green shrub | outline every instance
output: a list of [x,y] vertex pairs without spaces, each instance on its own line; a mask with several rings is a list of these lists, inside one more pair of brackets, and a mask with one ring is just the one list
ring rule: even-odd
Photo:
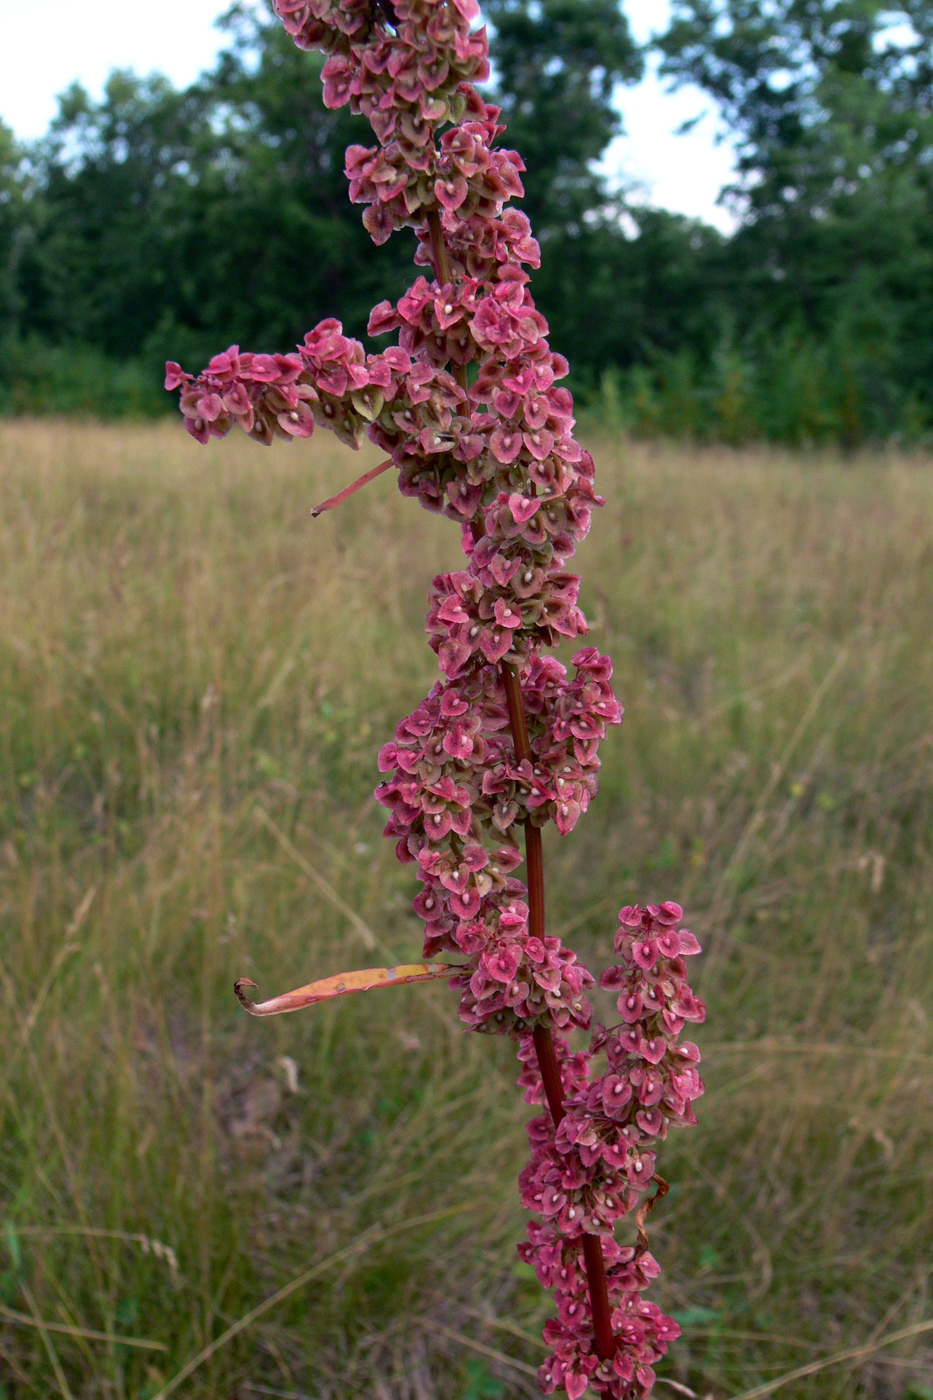
[[161,379],[152,367],[137,360],[115,361],[92,347],[73,345],[51,345],[35,336],[20,338],[11,336],[0,342],[0,416],[72,415],[104,418],[155,417],[172,407],[162,390]]

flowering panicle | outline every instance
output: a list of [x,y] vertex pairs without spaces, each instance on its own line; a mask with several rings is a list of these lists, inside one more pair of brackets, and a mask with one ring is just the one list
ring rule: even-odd
[[[658,906],[622,908],[614,946],[623,961],[601,974],[600,986],[618,992],[617,1007],[623,1022],[612,1031],[599,1026],[592,1036],[590,1052],[571,1055],[563,1038],[557,1042],[564,1092],[564,1115],[556,1127],[549,1115],[528,1124],[532,1160],[520,1176],[523,1204],[543,1217],[528,1226],[528,1242],[518,1248],[522,1258],[533,1265],[541,1283],[554,1289],[559,1316],[544,1329],[554,1354],[539,1372],[544,1394],[562,1384],[574,1400],[591,1384],[603,1395],[624,1398],[649,1395],[655,1377],[651,1365],[679,1333],[679,1326],[639,1295],[660,1270],[646,1247],[621,1247],[614,1238],[614,1224],[637,1206],[640,1195],[657,1179],[655,1146],[672,1123],[694,1124],[691,1102],[704,1092],[696,1067],[700,1055],[693,1042],[676,1043],[686,1021],[702,1022],[706,1009],[686,984],[684,956],[701,951],[693,933],[677,927],[683,913],[679,905],[669,902]],[[604,1360],[595,1353],[586,1304],[587,1281],[581,1262],[582,1240],[586,1234],[600,1236],[617,1345],[613,1356]],[[524,1039],[519,1055],[526,1065],[519,1081],[529,1102],[541,1103],[545,1094],[530,1038]],[[607,1055],[609,1073],[590,1077],[591,1059],[597,1050]]]
[[[704,1015],[684,980],[684,955],[699,951],[675,904],[623,909],[615,946],[623,962],[602,975],[601,985],[617,992],[622,1024],[611,1032],[598,1027],[588,1052],[572,1053],[562,1032],[590,1027],[592,975],[560,940],[544,933],[540,829],[547,821],[569,834],[598,789],[599,741],[621,718],[609,660],[587,645],[572,657],[573,674],[542,650],[587,634],[577,576],[566,569],[598,506],[592,457],[573,438],[573,399],[557,382],[568,372],[528,288],[541,256],[525,215],[505,206],[522,192],[520,156],[495,144],[505,128],[473,85],[488,76],[488,46],[474,0],[274,0],[278,14],[299,47],[325,51],[324,101],[367,116],[378,144],[345,153],[350,191],[376,244],[404,226],[417,235],[415,262],[426,270],[395,304],[385,300],[370,313],[370,335],[397,334],[393,347],[371,355],[333,319],[321,321],[290,354],[243,353],[233,345],[196,377],[169,363],[165,387],[179,390],[186,427],[202,443],[237,426],[260,442],[311,436],[317,423],[356,447],[366,435],[388,455],[403,493],[460,524],[464,566],[433,579],[425,628],[443,676],[378,754],[385,779],[377,789],[400,860],[415,866],[422,886],[413,906],[425,925],[424,956],[454,952],[461,1019],[474,1030],[507,1034],[519,1041],[526,1097],[550,1108],[528,1126],[533,1155],[520,1180],[524,1204],[541,1215],[520,1251],[557,1298],[558,1316],[545,1330],[552,1353],[540,1376],[545,1394],[562,1385],[573,1400],[587,1389],[626,1400],[649,1393],[654,1363],[678,1328],[640,1294],[659,1270],[645,1244],[621,1246],[612,1231],[656,1177],[654,1146],[672,1123],[694,1122],[690,1102],[702,1092],[695,1046],[676,1042],[682,1026]],[[322,998],[315,985],[267,1007],[265,1015]],[[597,1051],[608,1058],[607,1074],[591,1073]],[[514,873],[525,858],[528,885]]]
[[395,772],[375,793],[392,814],[385,833],[398,838],[397,853],[402,861],[417,862],[424,888],[414,907],[426,925],[425,957],[443,950],[458,951],[472,960],[470,973],[453,982],[462,988],[461,1015],[471,1026],[519,1035],[546,1014],[555,1025],[588,1027],[592,1012],[583,991],[594,979],[556,939],[533,936],[529,930],[526,886],[509,875],[521,861],[516,829],[526,821],[538,826],[553,818],[562,834],[570,831],[597,788],[597,740],[622,716],[609,685],[610,664],[592,647],[573,657],[577,677],[568,683],[565,668],[554,659],[534,656],[520,674],[532,756],[517,763],[499,669],[486,663],[454,681],[438,682],[421,706],[397,727],[396,740],[379,751],[379,768]]

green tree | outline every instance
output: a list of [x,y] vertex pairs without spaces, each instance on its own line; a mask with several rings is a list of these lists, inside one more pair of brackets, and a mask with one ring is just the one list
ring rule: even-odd
[[346,110],[328,111],[321,102],[321,56],[300,52],[278,24],[239,4],[224,19],[232,41],[214,71],[204,76],[198,89],[210,115],[212,150],[176,210],[175,242],[181,295],[175,299],[182,322],[265,350],[292,345],[314,322],[340,307],[349,332],[361,335],[380,288],[404,285],[402,271],[410,265],[413,248],[395,241],[375,250],[349,200],[343,168],[345,147],[369,130]]
[[744,198],[746,212],[752,219],[790,212],[820,215],[854,197],[872,181],[908,172],[912,181],[925,165],[928,192],[933,173],[928,167],[933,141],[933,12],[926,0],[770,0],[673,0],[671,26],[658,42],[664,56],[663,72],[681,82],[695,82],[715,98],[738,151],[739,182],[735,193]]
[[[399,236],[375,250],[345,192],[344,149],[370,131],[346,110],[328,111],[320,100],[321,57],[299,52],[271,13],[236,3],[224,19],[230,42],[214,69],[183,94],[165,80],[115,72],[97,104],[77,85],[61,98],[59,114],[34,156],[41,196],[32,205],[33,239],[22,278],[28,326],[50,340],[86,343],[123,358],[145,351],[154,366],[160,357],[196,359],[233,339],[266,350],[291,344],[316,320],[340,306],[349,331],[362,334],[372,302],[404,284],[413,251],[411,238]],[[513,126],[507,137],[530,149],[527,204],[546,249],[541,303],[554,318],[556,344],[578,342],[574,266],[605,294],[605,250],[626,240],[606,219],[613,206],[594,164],[619,126],[611,95],[618,79],[636,77],[640,62],[616,0],[548,0],[540,9],[530,0],[491,0],[496,58],[496,94]]]
[[108,80],[102,102],[94,103],[81,85],[73,85],[59,100],[59,111],[47,135],[32,153],[37,188],[30,204],[32,235],[21,266],[25,326],[54,342],[72,341],[93,345],[118,358],[136,353],[171,292],[166,223],[176,197],[196,168],[205,135],[205,112],[197,94],[178,94],[164,77],[139,78],[129,72],[114,72]]
[[607,369],[623,370],[684,349],[702,360],[713,354],[729,314],[728,286],[725,280],[726,244],[718,230],[662,209],[629,209],[624,227],[616,220],[601,219],[576,235],[565,233],[544,242],[544,264],[534,283],[544,289],[538,301],[550,319],[554,347],[567,355],[574,370],[574,389],[585,396],[595,391]]
[[28,234],[28,220],[26,202],[29,184],[23,153],[9,129],[0,121],[0,337],[13,331],[18,324],[20,305],[18,286],[18,267],[24,241]]
[[715,269],[722,241],[714,230],[665,211],[627,207],[626,191],[611,186],[597,164],[623,125],[616,99],[619,85],[638,81],[644,62],[618,0],[485,0],[483,11],[491,26],[493,67],[492,97],[501,105],[508,128],[503,140],[518,149],[526,163],[524,206],[542,247],[543,265],[535,280],[535,297],[550,321],[554,346],[571,359],[577,389],[594,390],[608,366],[627,367],[659,351],[679,348],[687,336],[711,352],[721,319],[720,282]]
[[[166,357],[195,366],[233,340],[259,350],[285,349],[339,305],[349,332],[362,335],[371,304],[407,284],[413,240],[402,233],[375,250],[345,192],[344,148],[370,133],[346,108],[330,112],[320,103],[320,57],[299,52],[270,12],[238,3],[225,16],[229,43],[214,69],[183,93],[163,79],[114,73],[98,103],[77,86],[64,95],[52,130],[31,154],[36,186],[26,204],[27,232],[16,276],[24,331],[69,351],[68,364],[85,366],[69,403],[87,405],[89,392],[110,406],[116,379],[75,347],[89,347],[129,366],[141,357],[153,385]],[[510,127],[504,140],[528,154],[525,204],[541,242],[544,261],[535,294],[551,325],[553,342],[574,363],[575,388],[596,390],[606,366],[629,367],[684,348],[698,361],[712,356],[727,312],[723,240],[714,231],[663,211],[633,210],[624,228],[618,217],[622,202],[595,167],[620,124],[613,97],[619,82],[635,79],[642,64],[616,0],[489,0],[494,46],[492,97],[502,105]],[[18,402],[47,403],[38,370]],[[23,345],[13,368],[20,382],[37,356]],[[61,358],[44,361],[55,374]]]
[[524,206],[539,237],[578,232],[583,222],[605,207],[610,194],[595,165],[622,125],[613,97],[618,83],[637,81],[643,70],[643,61],[618,0],[487,0],[482,11],[490,23],[494,98],[502,107],[508,130],[505,140],[521,152],[526,165]]
[[860,381],[865,431],[886,431],[910,414],[933,415],[933,11],[926,0],[770,0],[674,0],[672,22],[661,42],[665,72],[677,82],[696,82],[715,98],[738,149],[738,179],[729,194],[744,223],[731,248],[735,299],[744,327],[762,336],[790,326],[836,350],[839,371]]
[[113,73],[98,104],[76,85],[61,98],[59,114],[34,155],[40,195],[32,205],[33,241],[22,275],[28,326],[52,341],[75,341],[97,346],[113,357],[200,355],[236,338],[268,350],[293,343],[309,325],[341,304],[354,331],[361,332],[378,284],[383,287],[401,250],[375,251],[346,197],[342,150],[357,136],[356,123],[346,112],[329,113],[320,102],[320,59],[298,52],[278,26],[237,8],[227,16],[233,44],[212,73],[181,94],[162,77],[141,79],[130,73]]

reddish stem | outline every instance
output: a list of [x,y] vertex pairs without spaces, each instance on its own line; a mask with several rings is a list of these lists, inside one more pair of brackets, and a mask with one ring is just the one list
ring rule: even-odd
[[439,214],[435,211],[430,211],[427,216],[427,223],[431,244],[434,268],[439,286],[451,284],[451,273]]
[[544,880],[542,838],[541,828],[533,825],[529,819],[524,824],[526,847],[526,865],[529,895],[529,934],[543,940],[545,932]]
[[549,1028],[538,1021],[534,1027],[533,1038],[546,1098],[555,1127],[559,1125],[565,1115],[563,1099],[563,1088],[553,1038]]
[[350,496],[395,464],[391,458],[384,462],[366,472],[336,495],[319,504],[311,510],[311,516],[315,518],[339,505]]
[[[592,1313],[596,1354],[602,1360],[612,1359],[616,1345],[611,1326],[611,1315],[604,1261],[599,1236],[584,1234],[583,1253]],[[529,898],[529,933],[543,939],[545,926],[542,830],[527,819],[524,824]],[[534,1027],[533,1040],[546,1098],[556,1130],[565,1114],[563,1090],[553,1037],[549,1027],[538,1021]],[[514,666],[503,663],[501,669],[517,761],[531,760],[531,751],[518,674]]]
[[[526,819],[524,825],[526,844],[526,858],[529,892],[529,931],[532,936],[543,938],[545,925],[544,914],[544,891],[543,858],[541,830]],[[531,760],[531,750],[518,675],[514,666],[503,662],[502,671],[511,730],[518,763]]]
[[502,664],[502,673],[510,722],[517,762],[531,761],[531,751],[518,674],[515,667],[507,663]]
[[[436,210],[428,213],[426,220],[431,243],[432,257],[437,282],[441,288],[453,282],[441,224],[440,217]],[[453,374],[462,389],[467,390],[469,385],[467,366],[463,364],[452,365]]]
[[586,1233],[582,1236],[584,1261],[593,1319],[595,1349],[600,1360],[610,1360],[616,1352],[616,1340],[612,1332],[610,1307],[604,1259],[599,1236]]
[[[602,1360],[611,1359],[617,1346],[612,1332],[605,1266],[598,1235],[583,1235],[583,1253],[591,1304],[596,1354]],[[541,829],[528,820],[524,822],[529,899],[529,933],[543,939],[545,927],[543,856]],[[549,1027],[539,1022],[535,1026],[533,1037],[539,1068],[555,1129],[565,1114],[561,1078],[552,1034]],[[515,667],[503,662],[501,668],[517,762],[532,758],[518,674]],[[451,283],[451,274],[439,214],[432,210],[427,217],[435,273],[440,286]],[[466,366],[457,366],[454,372],[464,390],[468,384]]]

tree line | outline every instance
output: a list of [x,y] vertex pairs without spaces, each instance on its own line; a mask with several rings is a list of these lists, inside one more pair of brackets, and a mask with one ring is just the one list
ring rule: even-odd
[[[618,88],[638,81],[646,61],[616,0],[488,0],[494,67],[490,93],[509,123],[505,140],[526,159],[525,207],[543,249],[535,296],[551,323],[553,344],[570,358],[575,393],[621,428],[741,442],[760,438],[801,443],[923,438],[933,431],[933,10],[924,0],[675,0],[668,29],[651,43],[670,82],[695,84],[712,97],[738,152],[735,185],[723,193],[738,221],[730,237],[701,222],[641,203],[600,174],[597,161],[620,130]],[[406,282],[413,246],[403,234],[374,250],[346,193],[342,153],[349,142],[368,140],[364,122],[320,103],[320,58],[297,51],[270,13],[239,3],[225,17],[227,46],[212,70],[181,92],[163,77],[114,72],[99,102],[75,85],[59,99],[59,112],[44,138],[24,148],[0,125],[0,412],[156,413],[164,408],[159,367],[169,357],[197,370],[214,351],[234,341],[261,350],[289,348],[315,321],[339,308],[349,333],[363,335],[370,305]]]

